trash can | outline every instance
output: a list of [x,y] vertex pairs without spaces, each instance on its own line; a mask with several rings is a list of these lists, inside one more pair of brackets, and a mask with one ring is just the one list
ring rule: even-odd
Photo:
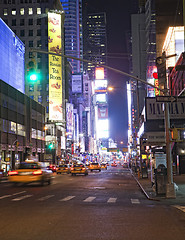
[[167,168],[162,164],[160,165],[155,169],[154,168],[155,181],[156,195],[165,195],[166,193],[167,176]]
[[148,178],[148,171],[146,166],[142,166],[141,170],[142,176],[142,178]]

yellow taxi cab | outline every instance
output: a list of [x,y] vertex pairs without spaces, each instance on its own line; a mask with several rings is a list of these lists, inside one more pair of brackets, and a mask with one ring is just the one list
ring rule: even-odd
[[18,168],[19,169],[13,170],[8,172],[8,178],[9,182],[16,183],[14,184],[21,183],[32,183],[37,182],[41,184],[43,186],[46,181],[49,184],[47,185],[51,184],[52,176],[52,171],[42,167],[38,162],[24,161],[26,162],[21,162]]
[[101,171],[101,167],[99,163],[95,162],[94,162],[90,164],[89,168],[91,172],[95,170],[99,170],[99,173]]
[[101,169],[106,169],[107,171],[107,164],[106,163],[102,163],[101,165]]
[[84,174],[85,176],[88,175],[88,171],[84,164],[78,163],[75,164],[71,166],[73,167],[70,168],[71,174],[72,176],[78,174]]
[[68,165],[66,164],[61,164],[63,165],[59,165],[59,168],[58,166],[56,173],[57,171],[57,174],[67,173],[68,175],[70,173],[70,169]]

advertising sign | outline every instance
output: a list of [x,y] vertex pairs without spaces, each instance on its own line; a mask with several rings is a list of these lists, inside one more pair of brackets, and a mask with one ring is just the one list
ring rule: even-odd
[[66,127],[67,135],[67,139],[72,139],[74,126],[73,123],[73,104],[69,103],[66,103]]
[[108,117],[108,107],[106,106],[98,106],[98,119],[107,119]]
[[25,75],[24,70],[24,61],[25,47],[23,43],[21,41],[9,27],[5,24],[1,18],[0,19],[0,71],[0,79],[23,93],[25,92],[24,87],[25,83],[24,78]]
[[82,93],[82,75],[80,74],[76,74],[78,75],[72,75],[72,92],[75,93]]
[[95,72],[95,79],[104,79],[104,68],[102,67],[96,67]]
[[104,93],[100,94],[96,94],[96,104],[99,103],[106,103],[107,101],[107,97],[105,96],[108,96]]
[[94,85],[95,93],[102,92],[106,92],[108,84],[108,81],[106,80],[95,80]]
[[[164,104],[161,102],[156,102],[156,98],[146,98],[146,116],[147,120],[153,120],[164,119]],[[178,97],[177,101],[169,103],[169,107],[170,119],[185,119],[185,98],[183,97]]]
[[[62,95],[62,65],[61,56],[57,56],[55,55],[49,54],[49,120],[62,121],[63,119]],[[48,51],[51,52],[60,54],[61,52],[61,14],[51,13],[49,11],[48,16]]]

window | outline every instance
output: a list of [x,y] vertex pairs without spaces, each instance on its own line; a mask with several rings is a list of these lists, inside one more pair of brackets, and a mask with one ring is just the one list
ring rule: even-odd
[[41,18],[40,18],[38,19],[37,20],[37,25],[41,25]]
[[28,9],[28,14],[31,15],[33,14],[33,9],[31,8]]
[[41,8],[37,8],[37,14],[41,14]]
[[29,58],[32,58],[33,56],[33,52],[29,52]]
[[49,108],[50,107],[46,106],[46,113],[49,113]]
[[34,90],[34,85],[29,85],[29,92],[33,92]]
[[16,15],[16,9],[12,9],[12,15]]
[[32,95],[30,95],[30,97],[33,101],[34,100],[34,96]]
[[24,30],[20,30],[20,36],[23,37],[25,36],[25,31]]
[[20,11],[20,15],[24,15],[24,8],[21,8]]
[[38,84],[37,90],[40,91],[42,91],[42,85],[40,84]]
[[40,39],[38,42],[37,40],[37,47],[41,47],[42,46],[41,41]]
[[48,93],[49,89],[49,84],[47,84],[46,86],[46,90]]
[[41,69],[42,67],[42,66],[41,62],[38,62],[37,67],[37,69]]
[[12,19],[12,26],[16,26],[16,19]]
[[49,101],[49,95],[47,95],[46,100],[48,103]]
[[8,15],[8,10],[6,9],[4,9],[3,14],[4,16]]
[[42,57],[41,53],[37,53],[37,58],[41,58]]
[[33,47],[33,41],[29,41],[29,47]]
[[37,32],[37,36],[41,36],[41,29],[38,29]]
[[28,21],[28,25],[33,25],[33,19],[29,19]]
[[42,96],[40,94],[38,97],[38,102],[41,103],[42,103]]
[[33,36],[33,30],[29,30],[29,36]]
[[24,19],[20,19],[20,26],[24,26]]

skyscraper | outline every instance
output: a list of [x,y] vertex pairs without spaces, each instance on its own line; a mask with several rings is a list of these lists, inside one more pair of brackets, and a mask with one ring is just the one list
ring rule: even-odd
[[[106,24],[106,15],[103,11],[103,13],[96,13],[88,14],[86,20],[86,24],[84,32],[85,32],[84,37],[84,59],[89,60],[95,62],[99,64],[105,64],[106,66],[107,60],[107,45]],[[85,69],[87,71],[91,79],[95,79],[95,66],[91,63],[87,63]],[[107,72],[105,68],[105,78],[107,78]]]
[[[72,0],[74,1],[68,0],[61,0],[62,5],[65,12],[65,21],[64,25],[65,29],[65,54],[71,56],[79,58],[82,58],[83,54],[83,49],[82,28],[82,0]],[[79,61],[72,59],[68,59],[68,60],[71,64],[73,68],[71,73],[78,73],[83,72],[83,63]]]

